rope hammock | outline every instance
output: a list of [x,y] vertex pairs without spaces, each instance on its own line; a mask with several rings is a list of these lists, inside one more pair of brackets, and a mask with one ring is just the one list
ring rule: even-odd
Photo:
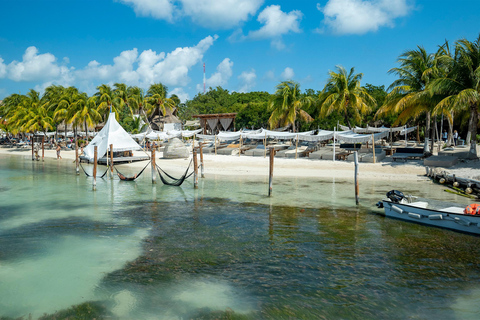
[[[194,171],[189,174],[188,175],[188,171],[192,163],[193,159],[192,157],[192,159],[184,174],[179,178],[178,179],[172,176],[167,173],[157,165],[156,164],[158,175],[159,173],[160,178],[165,185],[174,186],[179,186],[188,178],[194,173]],[[169,179],[174,180],[171,182],[167,181],[164,177],[163,178],[162,171]]]
[[[85,170],[82,165],[81,162],[79,162],[80,166],[87,177],[91,177],[94,175],[89,175]],[[107,165],[107,168],[105,172],[99,177],[102,178],[106,175],[106,174],[108,171],[109,167]]]
[[119,171],[116,167],[117,166],[113,166],[116,172],[118,177],[123,181],[133,181],[139,177],[144,171],[150,163],[152,161],[149,161],[141,171],[137,174],[136,174],[132,177],[127,177],[121,173]]

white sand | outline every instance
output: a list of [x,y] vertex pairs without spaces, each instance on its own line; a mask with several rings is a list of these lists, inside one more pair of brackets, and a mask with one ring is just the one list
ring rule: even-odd
[[[333,177],[343,179],[354,179],[354,163],[345,161],[313,160],[306,158],[292,159],[274,158],[274,176],[291,177]],[[260,176],[269,176],[269,157],[259,157],[204,154],[204,166],[206,175],[211,174],[237,176],[247,175]],[[379,163],[359,163],[359,178],[364,179],[387,180],[399,179],[404,180],[412,179],[417,180],[419,176],[424,176],[426,171],[421,160],[402,162],[394,162],[388,157]],[[480,179],[480,161],[469,161],[460,163],[451,168],[439,168],[439,170],[455,174],[459,177],[476,179]],[[166,171],[183,172],[189,164],[190,159],[162,159],[162,153],[157,153],[156,161],[159,166]],[[29,158],[31,157],[31,149],[22,149],[0,148],[0,154],[14,155]],[[136,172],[145,166],[145,161],[119,165],[124,169],[131,168],[131,172]],[[75,151],[61,151],[62,159],[57,161],[67,161],[71,163],[75,157]],[[52,150],[45,150],[45,161],[56,161],[56,152]],[[140,155],[138,150],[135,155]]]

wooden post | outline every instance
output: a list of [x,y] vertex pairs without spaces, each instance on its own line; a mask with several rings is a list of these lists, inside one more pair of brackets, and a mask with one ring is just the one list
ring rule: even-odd
[[198,170],[197,157],[197,153],[195,149],[193,151],[193,155],[194,173],[194,189],[198,189]]
[[359,203],[359,197],[358,199],[359,193],[358,174],[358,168],[359,164],[358,159],[358,153],[356,150],[354,153],[355,172],[354,180],[355,186],[355,202],[357,206]]
[[110,167],[111,175],[111,179],[113,179],[113,144],[110,144]]
[[201,174],[201,178],[204,178],[204,169],[203,152],[203,143],[201,143],[199,144],[200,156],[200,160]]
[[156,162],[155,155],[155,148],[151,148],[151,168],[152,184],[156,184],[156,175],[155,171],[156,169],[156,165],[155,160]]
[[215,149],[215,155],[217,155],[217,136],[215,135],[214,145]]
[[45,136],[42,136],[42,163],[44,160],[44,146]]
[[96,188],[96,183],[97,165],[97,146],[94,146],[94,158],[93,175],[93,189],[95,192]]
[[34,149],[34,135],[33,133],[31,137],[32,151],[32,161],[35,160]]
[[240,156],[242,147],[242,137],[240,134],[240,138],[239,151],[238,156]]
[[298,145],[298,135],[297,133],[296,142],[295,155],[295,159],[297,159]]
[[376,163],[375,150],[375,144],[374,135],[372,132],[372,142],[373,158],[373,163]]
[[76,170],[76,174],[79,175],[79,167],[78,150],[78,141],[75,141],[75,158]]
[[266,145],[267,137],[267,133],[265,133],[264,144],[264,157],[266,157],[266,150],[267,146]]
[[335,140],[336,132],[336,128],[334,127],[333,143],[333,162],[335,162],[335,142],[336,138]]
[[268,196],[270,197],[272,193],[273,181],[273,172],[274,162],[275,150],[272,146],[272,148],[270,148],[270,152],[269,171],[269,187]]

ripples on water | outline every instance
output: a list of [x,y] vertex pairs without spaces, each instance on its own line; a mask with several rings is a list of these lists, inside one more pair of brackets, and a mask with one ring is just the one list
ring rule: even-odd
[[99,178],[96,192],[91,191],[91,180],[75,174],[71,164],[49,161],[41,163],[3,156],[0,163],[0,317],[37,317],[78,306],[118,319],[209,319],[225,317],[244,319],[406,319],[477,319],[480,313],[478,237],[471,236],[384,218],[373,205],[395,184],[395,189],[429,198],[465,204],[465,200],[444,192],[442,188],[421,178],[416,182],[361,182],[361,206],[354,205],[352,184],[344,181],[308,179],[274,179],[273,198],[266,197],[268,181],[265,177],[255,178],[243,177],[225,178],[212,176],[200,180],[200,188],[195,191],[189,181],[180,188],[151,185],[149,172],[133,183]]

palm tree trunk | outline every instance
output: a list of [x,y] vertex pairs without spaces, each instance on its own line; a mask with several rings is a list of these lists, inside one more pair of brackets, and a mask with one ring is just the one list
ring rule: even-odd
[[432,113],[428,112],[426,114],[426,122],[425,135],[425,139],[428,139],[430,136],[430,128],[431,118],[431,114]]
[[450,146],[454,144],[453,141],[453,110],[451,113],[451,117],[449,117],[447,118],[449,127],[448,131],[448,135],[447,146]]
[[469,129],[467,135],[467,140],[469,144],[470,142],[470,147],[469,158],[475,159],[477,158],[476,141],[477,126],[478,120],[478,115],[477,106],[478,105],[474,104],[470,106],[470,112]]

